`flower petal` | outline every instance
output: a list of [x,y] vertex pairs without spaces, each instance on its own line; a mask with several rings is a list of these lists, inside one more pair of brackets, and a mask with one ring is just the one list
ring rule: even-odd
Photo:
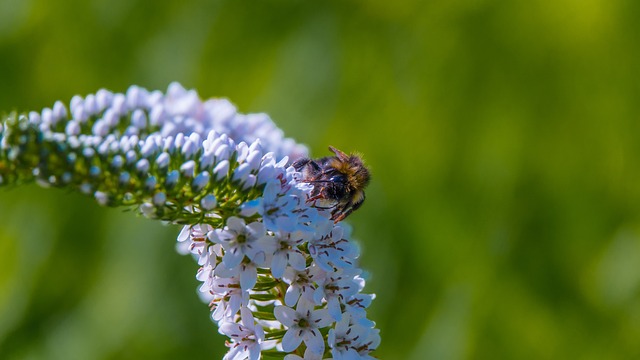
[[306,268],[306,264],[305,257],[299,251],[293,250],[295,251],[289,251],[288,254],[288,261],[291,266],[292,267],[296,270],[301,271],[305,269]]
[[342,313],[340,303],[338,299],[338,297],[332,297],[328,299],[327,308],[328,312],[332,318],[336,321],[340,321],[342,318]]
[[223,261],[222,261],[228,269],[232,269],[239,265],[243,259],[244,257],[244,253],[237,248],[231,248],[230,250],[226,251],[225,255],[223,257]]
[[283,251],[278,251],[273,257],[271,267],[271,272],[273,276],[277,279],[281,279],[284,273],[285,267],[287,264],[287,253]]
[[285,306],[276,306],[274,310],[274,315],[279,322],[285,326],[290,327],[294,325],[294,321],[297,317],[296,311],[289,307]]
[[285,352],[290,352],[298,348],[302,342],[302,338],[299,334],[299,329],[295,328],[290,328],[285,334],[282,340],[282,347]]
[[323,337],[318,329],[308,329],[304,331],[302,337],[306,345],[311,352],[315,354],[323,354],[325,346]]
[[240,281],[241,289],[246,291],[252,289],[255,285],[257,281],[257,270],[255,266],[249,265],[242,265],[240,273]]
[[300,288],[297,286],[289,286],[286,291],[285,298],[285,304],[288,306],[293,307],[296,303],[298,300],[300,296]]
[[331,322],[332,324],[333,320],[329,313],[330,312],[326,309],[321,309],[312,312],[310,319],[314,324],[316,328],[322,328],[328,326]]
[[241,309],[241,319],[242,325],[243,325],[247,328],[253,330],[255,325],[254,323],[254,319],[253,315],[251,311],[248,307],[244,306]]
[[243,232],[245,227],[245,223],[243,219],[233,216],[228,219],[226,224],[228,228],[229,229],[237,233],[242,232]]

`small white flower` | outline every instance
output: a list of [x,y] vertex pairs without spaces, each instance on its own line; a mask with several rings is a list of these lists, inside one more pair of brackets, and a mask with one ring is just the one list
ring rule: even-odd
[[243,261],[237,266],[231,268],[224,262],[220,263],[216,270],[216,274],[223,277],[235,277],[240,279],[240,285],[242,290],[250,290],[256,285],[257,279],[257,271],[258,267],[264,267],[267,262],[267,254],[262,250],[256,252],[252,258],[245,257]]
[[296,230],[296,226],[298,221],[297,216],[294,211],[300,203],[299,198],[294,195],[286,193],[282,193],[282,188],[279,181],[270,181],[265,187],[262,199],[262,205],[259,211],[263,218],[266,228],[272,231],[277,231],[279,230],[291,232]]
[[157,206],[162,206],[166,204],[167,198],[166,194],[163,192],[157,192],[153,197],[153,204]]
[[354,321],[349,314],[345,314],[341,320],[337,322],[334,328],[329,330],[328,341],[334,360],[351,359],[375,359],[368,354],[372,351],[377,348],[380,342],[379,330],[367,326],[363,326]]
[[146,128],[147,120],[145,112],[140,109],[137,109],[132,113],[131,118],[131,124],[135,127],[139,129],[143,129]]
[[126,94],[126,98],[127,104],[131,109],[141,107],[146,108],[147,104],[148,91],[141,87],[134,85],[129,87]]
[[271,265],[271,270],[272,274],[276,279],[280,279],[284,274],[285,268],[289,265],[294,269],[298,271],[303,271],[306,267],[306,259],[302,252],[298,247],[300,245],[308,240],[309,234],[301,231],[290,232],[284,231],[280,231],[275,234],[275,238],[278,244],[276,251],[275,251]]
[[231,338],[232,342],[226,345],[231,348],[224,358],[226,360],[242,360],[246,359],[255,360],[259,360],[261,352],[261,345],[264,340],[264,333],[260,325],[256,324],[253,316],[250,310],[246,307],[241,307],[241,323],[229,322],[225,322],[220,325],[219,332]]
[[118,180],[121,185],[128,185],[131,179],[131,175],[127,172],[122,172],[119,176]]
[[137,161],[138,159],[137,153],[133,150],[128,150],[125,155],[126,161],[128,164],[131,164]]
[[[208,240],[207,234],[212,230],[211,226],[204,224],[195,224],[197,225],[187,226],[187,235],[188,244],[187,251],[197,257],[199,265],[204,265],[211,262],[209,257],[213,255],[214,259],[216,255],[216,247],[220,247],[220,245],[212,245]],[[184,233],[185,229],[184,227],[179,236],[178,241],[184,242]]]
[[118,114],[124,115],[127,111],[125,94],[124,95],[120,93],[116,93],[118,94],[114,94],[112,99],[110,108]]
[[60,101],[56,101],[54,104],[52,111],[53,121],[57,122],[66,118],[67,116],[67,110],[64,104]]
[[66,126],[65,130],[66,134],[70,136],[79,135],[81,131],[80,125],[79,125],[77,121],[69,121]]
[[282,340],[282,347],[285,352],[291,352],[298,348],[303,341],[313,354],[323,354],[325,345],[324,339],[319,329],[326,327],[331,323],[331,319],[326,309],[314,310],[314,303],[302,300],[298,304],[295,310],[286,306],[276,306],[274,312],[275,318],[288,328]]
[[242,188],[243,191],[247,190],[255,186],[257,178],[256,177],[254,174],[249,174],[243,183]]
[[343,238],[343,232],[341,226],[336,224],[328,235],[312,241],[309,246],[309,252],[319,266],[321,266],[325,271],[330,272],[335,268],[349,268],[354,266],[359,255],[358,248],[348,240]]
[[191,178],[193,178],[196,164],[194,160],[190,160],[182,164],[180,168],[180,172],[185,176]]
[[220,145],[215,151],[214,154],[217,162],[225,160],[228,160],[230,152],[229,150],[229,146],[226,144],[222,144],[224,145]]
[[113,97],[113,93],[105,89],[102,89],[98,90],[95,96],[95,101],[98,108],[98,110],[102,110],[109,106],[111,104]]
[[316,282],[321,280],[325,276],[325,272],[317,266],[312,264],[310,267],[302,271],[297,271],[291,267],[287,267],[284,272],[283,279],[289,286],[286,291],[285,298],[285,304],[291,307],[296,304],[300,297],[301,297],[308,301],[313,301],[313,295],[316,289]]
[[375,294],[358,294],[353,296],[344,302],[345,310],[344,312],[350,315],[353,322],[365,327],[374,327],[374,322],[366,318],[366,310],[370,305],[373,299],[375,299]]
[[180,173],[176,170],[172,170],[172,171],[168,173],[166,180],[166,186],[170,188],[174,186],[179,181],[180,177]]
[[140,151],[140,155],[144,157],[150,157],[156,153],[159,147],[159,145],[157,141],[159,140],[158,138],[154,136],[149,136],[145,141]]
[[250,173],[250,166],[246,163],[241,163],[234,171],[234,173],[232,177],[233,180],[238,182],[242,184],[243,183],[245,182],[247,178]]
[[350,317],[346,314],[340,321],[336,323],[335,327],[329,330],[328,338],[328,342],[334,360],[351,359],[360,359],[360,357],[354,346],[359,334],[351,328]]
[[210,180],[210,176],[208,172],[202,172],[196,176],[193,180],[192,183],[192,187],[195,192],[199,192],[206,187]]
[[317,282],[317,288],[314,294],[314,302],[319,303],[323,298],[327,303],[327,308],[330,314],[335,321],[341,320],[342,316],[341,304],[345,300],[358,293],[361,288],[361,283],[355,278],[361,273],[361,269],[339,269],[336,271],[328,274]]
[[216,197],[212,194],[208,194],[201,199],[200,203],[201,207],[205,210],[211,210],[215,208],[217,203],[216,201]]
[[154,190],[157,184],[157,180],[156,180],[155,176],[150,176],[145,180],[144,185],[145,190],[150,191]]
[[80,191],[83,193],[88,195],[89,194],[92,192],[92,188],[91,184],[85,182],[80,185]]
[[166,152],[162,152],[156,159],[156,163],[159,168],[163,169],[165,168],[169,165],[170,161],[170,157],[168,153]]
[[245,162],[246,158],[249,153],[249,147],[245,142],[241,142],[237,145],[236,150],[237,154],[236,161],[240,164],[244,162]]
[[144,174],[148,172],[150,165],[149,161],[146,159],[140,159],[136,164],[136,169],[139,173]]
[[182,153],[186,158],[190,158],[194,156],[199,150],[200,146],[194,142],[189,139],[187,139],[182,147]]
[[105,193],[100,191],[96,191],[94,194],[94,196],[96,200],[99,204],[104,206],[108,205],[109,198],[108,194]]
[[210,170],[211,168],[214,164],[214,155],[212,151],[206,150],[205,150],[203,154],[200,158],[200,168]]
[[144,204],[140,205],[140,209],[143,214],[144,215],[149,218],[151,218],[155,217],[155,210],[156,210],[153,204],[149,203],[142,203]]
[[246,163],[249,165],[250,169],[253,172],[259,170],[259,168],[262,156],[262,152],[259,150],[254,150],[249,153],[249,154],[246,159]]
[[273,238],[267,235],[263,224],[259,222],[254,222],[247,225],[242,218],[235,217],[230,217],[227,221],[224,229],[215,229],[216,236],[210,240],[220,243],[224,249],[225,253],[222,261],[228,269],[233,269],[241,263],[245,256],[252,261],[258,253],[268,254],[272,254],[275,246]]
[[215,167],[213,171],[216,180],[219,180],[227,176],[227,175],[229,171],[229,167],[230,165],[228,160],[221,160]]
[[210,292],[214,297],[210,304],[213,310],[211,316],[214,321],[219,322],[233,317],[240,310],[241,306],[247,306],[249,301],[249,294],[247,291],[243,291],[240,287],[239,279],[235,278],[222,278],[214,276],[211,281],[211,285],[201,290],[202,292],[204,290]]

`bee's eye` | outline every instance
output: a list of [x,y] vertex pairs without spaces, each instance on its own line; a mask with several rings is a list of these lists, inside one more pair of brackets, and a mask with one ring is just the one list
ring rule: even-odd
[[333,182],[337,182],[342,183],[346,182],[346,177],[342,174],[338,174],[340,175],[335,175],[330,178],[330,181]]

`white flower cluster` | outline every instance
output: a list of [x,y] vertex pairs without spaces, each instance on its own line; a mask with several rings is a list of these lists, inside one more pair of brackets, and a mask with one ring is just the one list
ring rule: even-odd
[[52,107],[20,117],[12,116],[0,123],[0,185],[15,184],[36,179],[41,185],[71,188],[92,196],[102,205],[138,207],[145,216],[185,225],[178,237],[178,251],[193,254],[201,267],[197,274],[202,298],[211,304],[213,320],[218,323],[219,331],[230,338],[226,359],[259,359],[262,354],[287,353],[286,359],[322,359],[330,356],[334,359],[367,359],[380,342],[379,332],[366,316],[366,310],[375,296],[360,294],[365,282],[357,265],[359,250],[350,239],[350,231],[342,224],[334,224],[329,210],[318,209],[307,202],[313,189],[287,161],[306,155],[307,149],[285,136],[265,114],[240,115],[227,100],[200,100],[196,92],[173,82],[165,94],[133,86],[124,94],[101,90],[85,97],[73,96],[69,110],[59,101]]
[[[272,158],[262,169],[271,175],[260,198],[242,204],[238,215],[227,218],[224,228],[215,228],[207,224],[185,225],[178,237],[179,251],[193,254],[201,265],[196,278],[202,282],[199,291],[212,307],[212,319],[218,323],[220,332],[230,337],[230,350],[225,359],[259,359],[261,351],[274,348],[279,351],[304,355],[304,359],[322,359],[327,352],[335,359],[370,359],[369,353],[378,346],[380,339],[379,332],[366,316],[366,310],[374,296],[361,294],[365,282],[357,265],[359,252],[343,225],[334,223],[330,218],[330,212],[309,206],[305,201],[311,190],[309,185],[299,182],[300,173],[285,165],[286,161],[275,162]],[[294,360],[297,355],[291,354],[287,357]]]
[[[111,135],[137,135],[141,138],[154,132],[164,138],[175,137],[181,133],[187,136],[197,134],[202,138],[207,137],[212,130],[219,134],[224,134],[238,142],[252,143],[259,138],[265,151],[273,152],[278,159],[284,156],[297,157],[306,155],[307,149],[288,138],[284,138],[283,133],[266,114],[241,114],[227,99],[210,99],[202,102],[195,90],[187,90],[178,83],[170,83],[165,95],[160,91],[150,91],[134,85],[129,88],[125,94],[112,92],[104,89],[85,97],[75,96],[71,99],[70,105],[71,119],[64,124],[66,136],[79,135],[87,123],[92,123],[91,134],[100,137]],[[62,102],[57,101],[52,108],[46,108],[39,112],[29,112],[30,121],[39,125],[43,132],[54,129],[57,124],[67,119],[67,110]]]
[[69,110],[59,101],[52,107],[7,122],[0,133],[0,162],[8,162],[0,168],[0,185],[36,179],[41,185],[74,188],[95,198],[100,204],[114,206],[129,205],[138,206],[145,215],[174,222],[190,223],[215,206],[217,199],[242,195],[251,197],[250,190],[265,183],[268,174],[259,171],[264,161],[276,157],[288,156],[293,159],[306,155],[307,148],[284,137],[282,131],[264,114],[242,115],[228,101],[213,99],[202,102],[194,90],[188,91],[178,84],[172,83],[165,94],[133,86],[124,94],[101,90],[85,97],[73,96]]

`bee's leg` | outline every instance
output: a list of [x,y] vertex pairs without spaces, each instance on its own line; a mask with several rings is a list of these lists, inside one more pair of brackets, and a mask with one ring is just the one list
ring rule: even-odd
[[320,172],[321,170],[320,166],[317,163],[317,162],[309,158],[303,158],[296,160],[292,165],[295,169],[297,171],[301,171],[307,166],[308,166],[312,167],[314,172]]
[[346,203],[343,207],[334,209],[332,213],[332,218],[336,224],[341,221],[351,214],[351,213],[359,208],[363,204],[364,200],[364,193],[361,198],[359,202],[353,203],[350,201]]
[[334,214],[332,214],[332,218],[334,221],[334,223],[337,223],[341,221],[349,215],[353,210],[353,208],[350,208],[345,211],[344,208],[340,210],[342,211],[338,211]]
[[307,202],[310,202],[322,199],[326,198],[325,197],[324,192],[325,194],[325,186],[321,186],[318,190],[317,185],[314,185],[314,189],[312,191],[311,196],[307,195]]
[[320,193],[314,196],[308,197],[307,202],[315,201],[317,200],[324,199],[324,195],[323,197],[322,192],[320,192]]
[[307,158],[302,158],[297,160],[291,165],[297,170],[295,171],[299,171],[304,167],[310,162],[312,161],[311,159]]
[[336,206],[331,213],[331,219],[336,223],[342,220],[348,215],[350,205],[350,201],[346,203],[342,204]]

